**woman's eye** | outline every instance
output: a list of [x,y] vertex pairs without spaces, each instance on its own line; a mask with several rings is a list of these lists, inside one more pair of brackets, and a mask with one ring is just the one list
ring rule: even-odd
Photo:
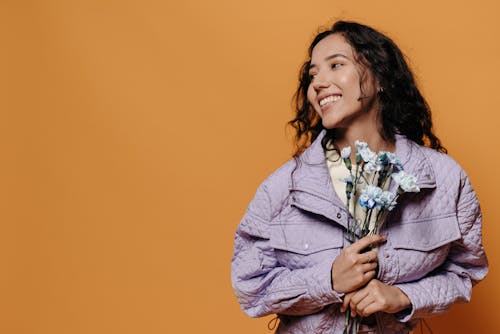
[[309,79],[312,81],[316,76],[318,74],[313,73],[315,74],[311,74],[310,72],[309,77]]
[[342,64],[340,63],[333,63],[331,66],[332,69],[337,68],[342,66]]

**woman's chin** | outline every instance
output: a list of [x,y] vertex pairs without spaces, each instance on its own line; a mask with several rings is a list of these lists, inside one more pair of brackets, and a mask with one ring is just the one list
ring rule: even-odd
[[323,119],[322,122],[323,127],[328,130],[334,129],[340,127],[341,124],[340,123],[338,120],[333,120]]

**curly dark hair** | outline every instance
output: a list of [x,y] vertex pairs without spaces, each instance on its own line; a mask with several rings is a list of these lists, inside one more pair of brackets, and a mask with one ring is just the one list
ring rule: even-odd
[[[315,46],[324,38],[333,34],[341,34],[352,47],[355,52],[356,61],[370,70],[376,78],[383,89],[378,94],[380,102],[382,126],[380,130],[382,138],[392,142],[396,133],[404,135],[409,139],[420,145],[424,145],[445,153],[447,152],[436,135],[432,132],[432,121],[430,108],[418,89],[413,75],[401,51],[393,41],[388,37],[370,27],[355,22],[343,21],[337,21],[331,28],[316,35],[308,50],[309,59],[302,65],[299,75],[299,85],[294,96],[295,118],[288,123],[296,130],[295,140],[296,148],[294,155],[296,157],[305,150],[324,128],[319,116],[309,103],[307,99],[307,92],[310,82],[309,70],[312,52]],[[333,141],[335,134],[335,129],[328,129],[322,143],[325,150],[329,141]]]

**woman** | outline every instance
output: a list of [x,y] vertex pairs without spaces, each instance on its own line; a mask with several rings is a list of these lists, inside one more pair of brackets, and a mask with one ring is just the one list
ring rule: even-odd
[[[420,93],[401,52],[392,40],[369,27],[353,22],[338,21],[331,29],[317,35],[309,49],[310,58],[302,67],[296,98],[296,116],[290,123],[297,131],[297,151],[294,157],[265,180],[258,190],[236,232],[232,269],[233,287],[244,311],[252,317],[277,314],[280,321],[276,333],[343,333],[346,311],[364,318],[360,331],[372,333],[409,333],[419,319],[445,311],[452,303],[470,300],[471,287],[484,278],[487,272],[487,262],[481,241],[481,214],[478,201],[465,173],[446,153],[438,138],[433,134],[430,110]],[[394,152],[405,170],[417,176],[420,192],[401,196],[396,207],[385,220],[380,235],[372,235],[351,243],[346,237],[353,213],[347,210],[345,192],[337,177],[343,167],[337,163],[340,148],[353,146],[356,140],[366,141],[373,150]]]

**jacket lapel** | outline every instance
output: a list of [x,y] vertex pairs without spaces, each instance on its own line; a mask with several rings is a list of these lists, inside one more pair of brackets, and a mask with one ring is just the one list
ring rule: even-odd
[[322,131],[317,138],[312,144],[300,157],[296,159],[297,167],[292,174],[291,197],[292,205],[304,210],[321,215],[341,225],[346,228],[349,217],[345,206],[335,192],[330,177],[326,164],[326,160],[321,142],[326,132]]

